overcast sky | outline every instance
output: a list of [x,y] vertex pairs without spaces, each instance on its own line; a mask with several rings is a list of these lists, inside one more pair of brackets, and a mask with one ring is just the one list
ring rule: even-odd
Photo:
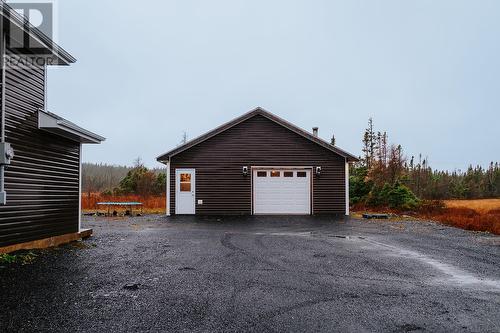
[[79,60],[70,67],[53,68],[49,72],[49,109],[108,139],[101,145],[84,147],[84,161],[129,164],[139,155],[148,166],[160,166],[154,158],[181,142],[183,131],[193,138],[259,105],[307,130],[319,125],[321,137],[328,140],[334,132],[338,146],[356,155],[361,154],[361,139],[368,117],[373,117],[376,129],[388,131],[391,142],[401,143],[408,156],[421,154],[428,155],[432,166],[444,169],[464,169],[469,163],[486,165],[491,160],[500,160],[500,1],[418,0],[311,1],[227,0],[128,1],[102,0],[71,1],[58,0],[59,43]]

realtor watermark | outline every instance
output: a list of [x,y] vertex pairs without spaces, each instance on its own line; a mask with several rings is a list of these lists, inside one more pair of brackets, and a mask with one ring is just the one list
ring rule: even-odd
[[56,37],[56,0],[33,0],[29,1],[17,0],[12,0],[7,2],[6,7],[2,4],[4,15],[8,21],[4,24],[6,36],[6,47],[7,51],[4,57],[4,65],[9,68],[39,67],[56,63],[57,61],[53,54]]

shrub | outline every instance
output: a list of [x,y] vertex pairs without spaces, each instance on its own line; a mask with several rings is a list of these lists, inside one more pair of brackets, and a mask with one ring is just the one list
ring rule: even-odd
[[114,195],[131,195],[135,194],[140,196],[159,195],[165,193],[166,185],[166,175],[162,173],[157,174],[142,165],[138,165],[127,173],[126,177],[121,180],[118,188],[114,190]]
[[370,192],[372,185],[371,181],[366,181],[367,173],[367,168],[363,167],[353,169],[351,176],[349,177],[349,181],[350,203],[355,204],[365,201],[367,196]]
[[110,190],[108,189],[104,191],[101,194],[101,196],[108,197],[113,195],[113,192]]
[[37,256],[36,254],[30,251],[26,252],[22,251],[21,252],[17,252],[14,254],[0,254],[0,264],[8,264],[19,263],[23,265],[29,264],[34,261]]
[[415,209],[418,205],[418,200],[411,190],[407,187],[403,185],[397,183],[385,194],[383,194],[387,196],[387,201],[388,205],[392,208],[403,209]]
[[15,255],[7,254],[0,254],[0,264],[8,264],[13,263],[17,261],[17,257]]
[[389,193],[392,189],[391,185],[387,183],[385,183],[382,187],[377,186],[373,186],[366,199],[366,203],[370,206],[375,206],[373,207],[382,206],[388,206],[388,201]]
[[393,185],[386,183],[381,187],[374,186],[370,192],[367,197],[366,202],[369,206],[378,207],[382,206],[389,207],[393,209],[414,209],[418,206],[419,202],[417,198],[409,188],[397,182]]

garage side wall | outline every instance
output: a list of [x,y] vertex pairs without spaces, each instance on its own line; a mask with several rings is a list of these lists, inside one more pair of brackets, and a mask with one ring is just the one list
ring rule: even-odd
[[6,141],[11,143],[15,153],[12,163],[6,170],[6,178],[7,206],[0,206],[0,247],[25,242],[71,233],[78,232],[79,210],[79,162],[80,144],[42,131],[38,129],[37,110],[44,107],[44,68],[32,68],[30,69],[8,69],[6,75]]
[[321,176],[313,175],[313,214],[345,214],[345,158],[334,153],[287,129],[262,116],[257,115],[177,155],[173,156],[171,160],[170,187],[170,207],[173,215],[175,211],[175,169],[182,168],[196,168],[196,200],[203,199],[203,205],[196,205],[196,214],[205,215],[246,215],[251,214],[251,175],[246,176],[242,175],[242,166],[304,166],[313,167],[322,166]]

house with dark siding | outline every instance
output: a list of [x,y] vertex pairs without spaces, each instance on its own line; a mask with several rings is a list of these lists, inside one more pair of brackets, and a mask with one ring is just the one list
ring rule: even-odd
[[167,215],[182,214],[215,215],[296,215],[329,214],[349,215],[349,163],[357,161],[355,156],[319,138],[317,127],[310,133],[261,108],[257,108],[233,120],[158,157],[156,160],[167,165]]
[[[0,50],[2,61],[1,67],[0,180],[0,253],[39,247],[45,247],[75,240],[89,235],[90,231],[81,229],[80,219],[81,163],[82,144],[88,143],[95,144],[100,143],[104,138],[80,127],[69,121],[46,110],[46,85],[47,65],[69,65],[76,60],[41,32],[27,23],[25,19],[14,12],[2,1],[1,6],[1,35]],[[36,42],[36,49],[25,44],[27,40]]]

